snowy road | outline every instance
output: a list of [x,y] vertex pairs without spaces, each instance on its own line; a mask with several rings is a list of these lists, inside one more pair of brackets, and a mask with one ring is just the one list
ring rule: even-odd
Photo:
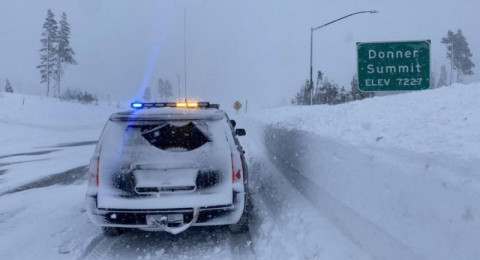
[[[86,168],[94,149],[95,142],[112,108],[63,103],[53,100],[46,103],[33,100],[30,108],[18,102],[22,97],[13,96],[5,102],[15,106],[20,116],[15,118],[9,113],[1,115],[9,120],[0,120],[0,129],[12,129],[0,135],[3,150],[0,154],[0,259],[285,259],[455,259],[476,260],[480,254],[476,241],[480,241],[480,162],[478,150],[480,146],[480,111],[477,106],[480,90],[477,85],[447,88],[369,100],[336,106],[278,108],[256,116],[236,118],[238,127],[247,129],[247,135],[239,138],[245,149],[250,175],[250,233],[234,235],[225,228],[194,228],[176,236],[160,233],[130,231],[118,237],[105,237],[99,228],[90,223],[85,212]],[[72,110],[78,111],[75,117],[65,114],[49,117],[47,121],[36,113],[48,111],[53,114]],[[385,108],[397,117],[385,117]],[[464,100],[462,106],[458,106],[457,100]]]
[[[319,142],[319,138],[305,132],[299,131],[290,131],[283,129],[267,128],[265,132],[268,152],[274,158],[272,161],[276,167],[298,192],[304,196],[319,212],[325,218],[344,235],[356,245],[364,250],[374,259],[422,259],[413,250],[396,239],[382,228],[377,226],[354,210],[327,192],[313,181],[303,175],[300,169],[305,168],[304,162],[301,158],[312,158],[312,151],[318,150],[318,147],[322,147],[325,143]],[[327,149],[339,149],[339,147],[331,146]],[[344,157],[348,153],[343,153]]]
[[98,235],[86,246],[79,259],[151,259],[151,258],[172,259],[254,259],[254,254],[253,247],[249,233],[241,234],[230,234],[229,230],[225,228],[218,227],[214,228],[193,228],[185,232],[178,235],[172,235],[165,233],[148,232],[138,231],[129,231],[119,237],[106,237],[102,235]]
[[[0,228],[4,231],[0,235],[0,240],[5,241],[0,248],[0,259],[11,259],[45,258],[54,259],[164,259],[290,259],[294,258],[317,259],[370,259],[362,251],[332,225],[328,221],[308,199],[270,162],[263,146],[257,143],[263,139],[263,130],[246,121],[249,137],[242,140],[247,152],[250,168],[251,184],[251,201],[250,232],[243,234],[231,234],[227,228],[193,228],[176,236],[164,233],[157,233],[138,231],[130,231],[118,237],[105,237],[97,227],[88,222],[84,206],[84,197],[87,166],[76,166],[73,160],[71,169],[36,178],[15,187],[2,190],[0,197]],[[61,161],[69,161],[72,153],[88,154],[93,148],[93,142],[82,142],[81,145],[55,145],[55,150],[47,150],[4,155],[0,160],[3,170],[15,172],[24,168],[36,169],[46,163],[51,164]],[[58,156],[44,157],[64,153],[67,157]]]
[[[220,227],[214,228],[194,228],[176,236],[165,233],[157,233],[138,231],[130,231],[118,237],[104,237],[99,228],[90,224],[85,213],[84,202],[87,166],[80,166],[61,173],[55,173],[39,179],[2,192],[0,196],[0,226],[2,230],[0,238],[4,242],[0,248],[0,259],[27,259],[31,258],[56,259],[119,259],[149,259],[153,258],[196,259],[226,258],[237,259],[254,259],[254,250],[250,233],[240,234],[231,234],[228,229]],[[18,163],[5,163],[1,164],[5,171],[9,171],[8,167],[20,164],[30,164],[30,168],[35,168],[35,164],[42,160],[36,157],[59,151],[57,150],[39,152],[26,152],[3,156],[0,160],[6,158],[23,157]],[[92,143],[83,143],[83,149],[92,150]],[[80,145],[59,145],[56,147],[76,147]],[[30,156],[28,160],[23,160],[24,156]],[[58,158],[58,160],[69,160],[69,158]]]
[[[21,184],[13,188],[5,182],[1,183],[4,188],[0,195],[0,241],[0,259],[48,258],[53,259],[300,259],[432,259],[446,255],[457,258],[464,252],[476,252],[468,243],[459,243],[456,251],[438,249],[428,255],[427,249],[438,244],[456,242],[457,236],[449,237],[442,234],[435,225],[416,221],[425,217],[429,210],[444,210],[442,204],[428,206],[427,213],[421,211],[423,201],[432,201],[428,193],[441,194],[452,199],[479,200],[463,192],[456,192],[460,188],[455,181],[445,181],[415,176],[416,181],[421,181],[425,192],[408,189],[409,174],[405,170],[411,170],[410,177],[421,171],[437,170],[441,177],[449,172],[448,164],[452,162],[440,162],[430,158],[419,158],[381,150],[357,149],[304,132],[265,126],[245,119],[239,123],[248,129],[248,135],[241,140],[246,150],[250,171],[251,206],[250,223],[250,232],[245,234],[231,234],[227,228],[193,228],[176,236],[164,233],[130,231],[118,237],[105,237],[97,227],[88,222],[84,206],[87,166],[76,166],[77,162],[69,157],[73,154],[84,154],[84,161],[88,161],[94,142],[81,142],[68,145],[56,145],[54,149],[5,155],[0,158],[1,170],[7,175],[25,168],[34,169],[47,165],[54,165],[62,161],[70,161],[71,169],[64,171],[32,177],[30,182],[24,183],[27,178],[22,178]],[[466,206],[466,211],[459,206],[459,214],[464,213],[462,223],[471,224],[474,208]],[[447,228],[445,232],[452,232],[451,215],[437,216]],[[473,231],[461,231],[464,237],[472,239],[478,235]],[[463,167],[463,174],[467,175],[476,168]],[[478,188],[477,184],[469,182],[470,192]],[[435,235],[441,234],[443,238],[428,242]],[[414,230],[423,225],[421,234]],[[383,207],[390,204],[394,205],[390,210]],[[415,196],[406,197],[406,193],[414,193]],[[380,194],[387,197],[373,199]],[[401,164],[403,169],[392,169]]]

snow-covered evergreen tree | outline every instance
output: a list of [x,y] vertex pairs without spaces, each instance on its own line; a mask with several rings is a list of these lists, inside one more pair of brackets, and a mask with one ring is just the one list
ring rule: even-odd
[[376,93],[372,92],[360,92],[358,88],[358,78],[357,74],[354,74],[352,78],[351,85],[351,90],[350,94],[353,101],[356,100],[360,100],[366,98],[374,97]]
[[54,76],[56,80],[56,87],[57,95],[60,96],[60,88],[61,78],[63,75],[65,70],[64,65],[69,64],[73,65],[78,64],[74,58],[75,53],[70,45],[70,26],[67,20],[67,15],[63,11],[61,19],[59,23],[60,25],[58,33],[57,41],[56,54],[55,52],[56,60],[56,68]]
[[57,32],[58,28],[57,23],[54,18],[54,14],[52,12],[50,8],[47,12],[47,16],[43,25],[42,37],[40,41],[42,46],[40,50],[40,55],[41,63],[36,67],[40,70],[41,78],[41,83],[46,83],[46,94],[48,97],[50,90],[50,85],[53,74],[54,76],[56,65],[56,44],[58,35]]
[[324,80],[323,88],[325,91],[325,104],[333,105],[338,103],[339,88],[338,84],[332,81],[330,81],[327,79]]
[[349,101],[348,99],[348,95],[347,91],[346,91],[344,86],[342,86],[339,91],[338,99],[338,103],[345,103]]
[[453,75],[453,70],[457,71],[457,83],[462,81],[463,75],[473,75],[473,70],[472,70],[475,65],[470,58],[473,56],[469,48],[468,43],[461,29],[458,29],[456,34],[449,30],[446,37],[442,38],[442,43],[446,45],[447,49],[447,56],[451,61],[451,68],[450,83],[452,83]]
[[172,94],[173,89],[171,84],[169,80],[164,80],[160,78],[158,81],[158,92],[160,101],[168,101],[169,98],[173,97],[173,92]]
[[441,70],[439,80],[437,84],[437,88],[440,87],[446,86],[448,85],[447,78],[448,77],[447,74],[446,66],[443,64],[442,63]]
[[310,87],[309,80],[306,80],[299,90],[296,95],[291,101],[292,104],[297,105],[305,105],[310,104],[310,90],[309,92]]
[[429,88],[432,89],[434,89],[436,86],[436,75],[435,71],[432,70],[430,73],[430,84]]
[[13,89],[8,79],[6,79],[5,90],[5,92],[12,93],[13,93]]
[[151,101],[152,96],[151,91],[149,87],[146,87],[143,97],[143,101],[147,101],[147,102]]

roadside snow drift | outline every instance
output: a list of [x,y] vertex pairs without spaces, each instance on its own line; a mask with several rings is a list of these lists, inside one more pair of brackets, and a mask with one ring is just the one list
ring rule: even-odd
[[88,105],[73,102],[61,101],[55,98],[42,97],[10,93],[2,93],[0,100],[0,128],[2,132],[0,136],[0,141],[2,145],[0,156],[7,153],[22,152],[30,148],[42,148],[39,146],[47,146],[61,143],[76,142],[79,140],[89,141],[98,139],[103,126],[108,118],[114,112],[124,108],[117,108],[101,103],[97,105],[92,104]]
[[462,85],[458,84],[451,87],[369,99],[335,106],[289,107],[269,109],[256,116],[254,120],[264,125],[264,140],[270,158],[287,179],[333,224],[356,244],[375,259],[478,259],[480,249],[477,244],[480,239],[480,120],[480,84]]
[[94,146],[110,114],[121,109],[103,104],[91,105],[60,101],[58,99],[9,93],[2,93],[0,100],[0,145],[0,193],[41,178],[51,175],[64,172],[87,164],[94,151]]

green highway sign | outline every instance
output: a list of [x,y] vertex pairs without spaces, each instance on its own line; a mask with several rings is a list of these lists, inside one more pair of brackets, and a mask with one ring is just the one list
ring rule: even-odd
[[430,85],[430,40],[423,41],[391,42],[357,43],[358,79],[358,87],[361,92],[375,91],[406,91],[428,89]]

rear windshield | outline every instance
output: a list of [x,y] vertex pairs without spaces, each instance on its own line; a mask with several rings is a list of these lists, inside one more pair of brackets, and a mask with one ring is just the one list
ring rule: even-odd
[[210,141],[208,134],[208,127],[205,122],[191,121],[174,121],[168,122],[163,121],[154,123],[150,122],[146,124],[131,124],[127,126],[125,137],[125,144],[130,146],[141,145],[147,142],[151,145],[159,149],[170,151],[190,151],[198,148]]

